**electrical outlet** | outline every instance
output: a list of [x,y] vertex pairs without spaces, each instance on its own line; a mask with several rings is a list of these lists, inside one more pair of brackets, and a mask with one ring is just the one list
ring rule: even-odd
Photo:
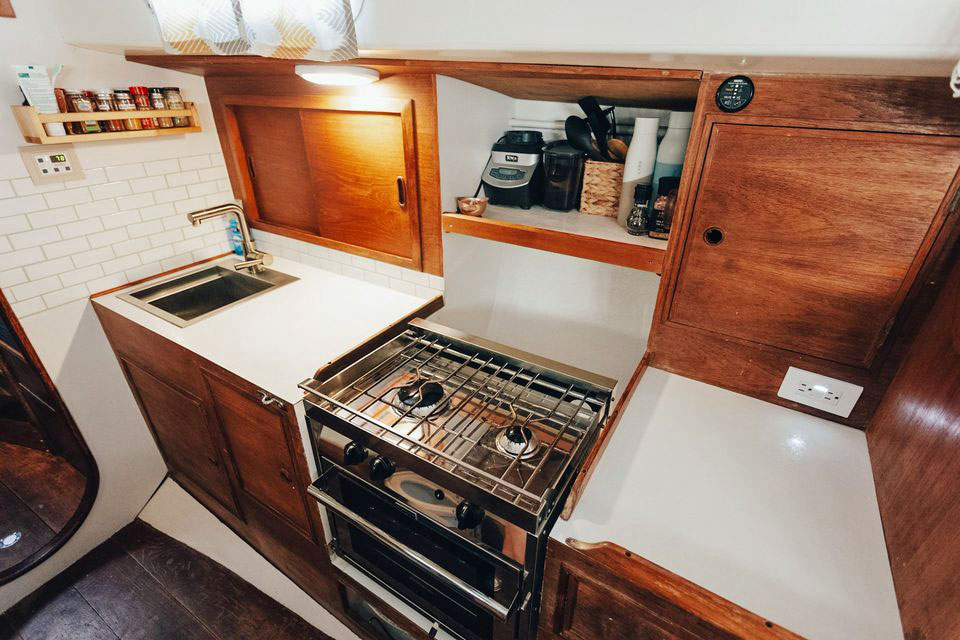
[[830,377],[793,367],[789,367],[777,395],[782,398],[806,405],[844,417],[848,417],[863,391],[863,387]]

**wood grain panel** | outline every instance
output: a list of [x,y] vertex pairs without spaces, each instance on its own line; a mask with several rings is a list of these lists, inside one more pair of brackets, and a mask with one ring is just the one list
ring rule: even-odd
[[14,9],[12,5],[12,0],[0,0],[0,17],[12,18],[16,17]]
[[556,640],[620,640],[626,638],[642,640],[706,640],[759,639],[800,640],[799,636],[736,605],[612,543],[589,544],[570,539],[565,544],[549,539],[540,622],[540,637]]
[[956,262],[952,275],[867,429],[867,438],[885,536],[893,574],[904,632],[908,640],[929,640],[960,637],[960,536],[960,475],[957,468],[960,457],[960,342],[957,338],[960,321],[960,261]]
[[[684,254],[684,260],[669,317],[673,321],[846,364],[869,367],[925,253],[928,237],[936,232],[938,208],[960,163],[960,141],[953,138],[717,124],[713,128]],[[725,234],[721,244],[709,245],[703,235],[713,227]]]
[[294,108],[273,108],[238,105],[232,109],[247,160],[259,218],[270,223],[300,229],[310,233],[321,234],[322,230],[316,208],[299,111]]
[[[412,115],[407,104],[400,113],[382,113],[362,111],[300,110],[318,216],[322,222],[322,234],[325,238],[389,254],[409,261],[411,266],[418,267],[420,262],[419,227],[415,150],[407,145],[414,145]],[[405,200],[401,205],[398,179],[402,179]]]

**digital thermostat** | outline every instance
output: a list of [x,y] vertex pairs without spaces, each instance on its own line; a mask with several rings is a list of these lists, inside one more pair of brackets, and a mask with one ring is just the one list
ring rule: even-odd
[[725,112],[736,112],[745,108],[750,102],[754,96],[754,85],[751,79],[745,76],[740,75],[725,79],[720,85],[716,94],[716,102],[718,107]]
[[30,175],[35,185],[84,179],[84,173],[77,158],[72,144],[59,144],[57,145],[37,145],[20,147],[21,156]]

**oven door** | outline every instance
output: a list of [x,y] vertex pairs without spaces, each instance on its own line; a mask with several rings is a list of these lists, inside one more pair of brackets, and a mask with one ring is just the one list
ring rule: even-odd
[[332,535],[331,544],[333,551],[454,633],[470,640],[486,640],[516,637],[517,617],[525,576],[522,567],[472,544],[371,485],[333,464],[308,490],[327,510]]

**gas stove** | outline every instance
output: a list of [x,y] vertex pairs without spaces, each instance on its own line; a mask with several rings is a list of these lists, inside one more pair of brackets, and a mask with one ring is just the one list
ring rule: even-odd
[[[327,509],[333,531],[333,553],[341,555],[438,622],[446,630],[463,638],[530,638],[535,631],[546,536],[608,412],[615,381],[423,320],[413,320],[394,335],[355,351],[353,357],[301,384],[304,390],[310,434],[321,476],[310,490]],[[426,573],[413,583],[403,579],[410,570]],[[438,593],[423,593],[424,585],[434,585]],[[449,599],[457,606],[439,606]]]

